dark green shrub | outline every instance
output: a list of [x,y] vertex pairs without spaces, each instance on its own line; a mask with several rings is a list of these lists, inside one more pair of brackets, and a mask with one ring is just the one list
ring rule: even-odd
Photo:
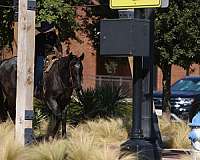
[[[130,106],[125,99],[126,97],[126,92],[120,87],[114,87],[110,85],[106,85],[106,86],[95,88],[97,89],[87,89],[83,91],[83,95],[80,99],[80,102],[76,102],[76,105],[72,103],[70,104],[69,110],[71,110],[70,108],[76,106],[76,108],[82,109],[82,111],[79,116],[82,119],[91,119],[99,117],[103,118],[112,117],[126,117],[129,112],[131,107]],[[80,107],[77,106],[79,105]]]
[[[67,110],[66,121],[71,124],[75,125],[82,121],[90,119],[101,118],[108,118],[112,117],[117,118],[119,117],[124,119],[130,119],[131,115],[131,108],[132,110],[131,104],[130,104],[125,100],[127,91],[125,91],[120,87],[113,86],[109,85],[104,85],[106,86],[96,88],[94,89],[90,88],[83,91],[83,96],[78,101],[76,98],[72,98],[71,102],[69,106],[67,106]],[[49,110],[45,105],[44,103],[36,99],[35,98],[34,107],[35,117],[33,123],[35,127],[33,128],[37,128],[42,120],[44,119],[48,119],[51,112]]]
[[46,106],[45,103],[35,98],[34,99],[34,108],[33,106],[34,112],[33,127],[34,129],[38,129],[40,126],[41,121],[46,119],[47,120],[50,114],[49,110]]

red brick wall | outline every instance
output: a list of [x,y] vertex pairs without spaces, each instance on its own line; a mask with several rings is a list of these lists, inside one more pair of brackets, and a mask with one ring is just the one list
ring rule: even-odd
[[86,88],[95,87],[95,80],[90,78],[96,76],[96,52],[92,46],[92,43],[85,33],[79,32],[76,33],[76,34],[83,42],[80,44],[78,41],[74,40],[70,40],[70,51],[77,55],[81,55],[83,52],[85,56],[83,62],[83,87]]
[[12,52],[11,48],[8,48],[6,47],[1,50],[0,51],[0,60],[8,59],[14,56],[16,56],[12,54]]
[[[70,51],[77,55],[81,55],[83,52],[85,56],[83,62],[83,87],[86,88],[95,87],[96,83],[94,78],[92,79],[91,77],[95,77],[96,75],[96,64],[97,60],[96,55],[96,51],[93,46],[92,42],[88,35],[88,31],[87,33],[86,30],[87,25],[92,23],[92,22],[91,18],[87,16],[86,12],[84,7],[79,7],[78,9],[77,7],[76,14],[77,14],[76,19],[79,24],[81,28],[80,30],[76,32],[76,39],[69,39],[70,43],[69,45],[70,47]],[[64,51],[66,50],[64,46]]]

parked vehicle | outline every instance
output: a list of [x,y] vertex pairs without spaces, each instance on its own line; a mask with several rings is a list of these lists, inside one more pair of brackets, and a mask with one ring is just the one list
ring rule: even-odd
[[[170,101],[171,105],[171,112],[175,114],[179,117],[184,118],[188,118],[190,110],[191,110],[192,106],[192,104],[196,101],[196,97],[199,97],[200,95],[200,76],[196,77],[188,76],[175,82],[171,87],[171,97]],[[164,93],[155,91],[153,95],[154,102],[156,110],[157,109],[163,109],[162,100],[163,94]]]
[[190,110],[189,118],[190,122],[192,122],[192,118],[200,111],[200,94],[196,96],[192,104],[192,106]]

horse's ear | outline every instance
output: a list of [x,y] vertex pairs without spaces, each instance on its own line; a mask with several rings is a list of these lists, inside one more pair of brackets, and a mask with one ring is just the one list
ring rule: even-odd
[[78,58],[82,61],[84,58],[84,53],[82,53],[82,55]]
[[69,59],[72,60],[73,58],[73,53],[71,51],[68,55]]

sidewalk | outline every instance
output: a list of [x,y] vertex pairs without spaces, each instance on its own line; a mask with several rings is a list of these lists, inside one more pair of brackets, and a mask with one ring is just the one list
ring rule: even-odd
[[[164,149],[162,155],[163,155],[162,160],[180,160],[184,158],[185,157],[191,158],[189,157],[193,156],[191,154],[191,150],[189,149]],[[192,160],[192,158],[190,159]]]

